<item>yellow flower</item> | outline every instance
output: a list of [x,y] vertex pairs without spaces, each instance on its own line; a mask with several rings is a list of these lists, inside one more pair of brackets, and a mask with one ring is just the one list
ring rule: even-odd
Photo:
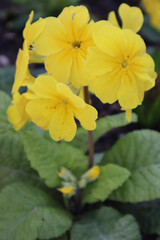
[[9,122],[11,122],[12,123],[15,130],[18,130],[23,127],[25,123],[26,123],[28,119],[29,121],[29,117],[25,110],[26,104],[28,103],[28,99],[25,98],[24,94],[21,95],[17,92],[13,94],[13,98],[12,103],[13,105],[10,106],[7,111],[8,118]]
[[137,107],[137,105],[141,104],[143,100],[145,91],[153,87],[155,84],[156,73],[154,71],[154,62],[152,58],[146,53],[146,47],[144,42],[142,38],[138,35],[132,31],[127,29],[121,29],[114,26],[109,26],[106,22],[106,26],[100,29],[93,34],[93,37],[96,47],[89,48],[88,52],[88,56],[86,64],[86,69],[96,77],[91,84],[91,89],[103,103],[112,103],[118,100],[122,108],[126,110],[132,109]]
[[87,55],[87,48],[93,45],[92,34],[94,30],[94,25],[93,21],[89,22],[90,18],[87,8],[83,6],[74,7],[70,6],[71,7],[66,7],[58,17],[59,18],[51,17],[46,18],[46,25],[44,30],[36,40],[34,45],[37,52],[41,55],[46,56],[45,61],[45,66],[48,72],[54,76],[57,80],[64,83],[68,82],[68,81],[72,83],[74,87],[79,88],[82,86],[88,85],[90,79],[89,74],[85,69],[85,62]]
[[149,14],[152,26],[153,25],[159,32],[160,30],[160,1],[158,0],[143,0],[141,1],[143,6],[144,6],[145,11]]
[[97,179],[99,177],[100,173],[100,167],[99,166],[96,166],[92,167],[89,171],[89,178],[93,179]]
[[28,87],[33,91],[34,94],[26,94],[26,97],[31,99],[27,105],[26,109],[31,118],[33,122],[39,126],[44,129],[49,130],[51,137],[56,141],[63,139],[67,141],[71,141],[75,135],[77,127],[76,123],[74,118],[78,119],[83,127],[88,130],[92,130],[95,129],[96,125],[95,121],[97,117],[97,111],[91,106],[87,104],[79,97],[73,94],[71,90],[64,84],[56,81],[53,77],[49,76],[39,76],[36,80],[34,84]]
[[[144,19],[143,18],[143,14],[139,7],[131,7],[128,5],[124,3],[122,4],[121,4],[118,10],[118,12],[122,22],[122,28],[125,29],[130,29],[137,33],[141,28],[143,24]],[[118,27],[120,27],[116,17],[116,15],[114,11],[113,11],[109,13],[108,20],[114,25]]]
[[17,58],[16,63],[16,67],[15,80],[12,89],[12,93],[14,93],[18,91],[21,86],[26,86],[24,85],[32,84],[34,82],[34,78],[31,75],[28,69],[29,59],[29,54],[28,50],[27,43],[28,42],[24,41],[23,48],[23,50],[20,49]]
[[67,186],[69,187],[63,187],[58,189],[59,191],[65,195],[71,195],[74,191],[73,187],[71,186]]

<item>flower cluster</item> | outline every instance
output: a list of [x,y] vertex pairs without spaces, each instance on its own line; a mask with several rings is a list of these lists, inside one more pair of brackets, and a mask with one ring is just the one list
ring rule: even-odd
[[[44,130],[48,130],[52,138],[56,141],[63,139],[70,142],[75,136],[77,127],[75,119],[79,120],[82,127],[90,131],[96,129],[97,110],[93,107],[85,102],[81,94],[84,88],[88,88],[104,103],[112,103],[118,101],[122,109],[126,111],[126,117],[130,121],[132,110],[142,103],[145,91],[153,87],[155,83],[156,74],[154,71],[154,63],[152,59],[146,52],[146,47],[144,41],[137,33],[140,29],[143,23],[143,16],[141,10],[136,7],[131,7],[122,3],[119,9],[119,14],[122,21],[122,28],[119,24],[113,11],[109,15],[108,20],[100,21],[95,23],[90,17],[87,8],[83,6],[74,7],[72,6],[65,8],[58,17],[50,17],[31,23],[33,18],[33,11],[30,15],[23,32],[24,41],[22,50],[20,49],[17,58],[15,80],[12,90],[13,98],[12,104],[8,110],[8,115],[9,121],[13,124],[15,129],[19,129],[29,120],[33,122]],[[43,63],[45,68],[46,72],[34,78],[29,71],[29,63]],[[27,86],[27,91],[21,95],[18,91],[21,86]]]
[[160,1],[158,0],[151,0],[153,1],[147,0],[142,0],[142,5],[143,5],[145,10],[148,14],[150,17],[151,24],[159,31],[160,31]]

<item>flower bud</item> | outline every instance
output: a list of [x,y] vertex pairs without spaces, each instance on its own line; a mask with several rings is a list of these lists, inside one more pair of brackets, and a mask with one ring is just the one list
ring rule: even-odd
[[95,166],[93,167],[89,170],[83,175],[82,176],[79,182],[79,187],[81,188],[85,188],[88,183],[94,181],[99,177],[100,173],[100,168],[99,166]]
[[58,172],[59,177],[65,181],[70,182],[76,182],[76,178],[75,177],[72,173],[72,172],[67,169],[63,167],[61,167],[61,169],[59,173]]

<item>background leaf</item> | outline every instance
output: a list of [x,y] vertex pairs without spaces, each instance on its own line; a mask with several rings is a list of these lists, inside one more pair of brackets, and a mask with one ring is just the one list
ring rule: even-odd
[[43,239],[47,239],[57,237],[63,234],[67,230],[71,227],[71,217],[67,211],[63,209],[52,199],[42,191],[38,189],[22,183],[19,183],[10,185],[3,189],[0,195],[0,240],[35,240],[36,238]]
[[[111,116],[107,116],[98,120],[96,123],[97,124],[96,128],[93,133],[94,141],[95,142],[102,136],[107,132],[113,128],[115,128],[123,126],[128,124],[128,122],[125,118],[125,114],[124,113],[120,113],[120,114],[113,115]],[[84,152],[87,151],[88,147],[88,137],[87,132],[85,129],[81,128],[80,127],[77,131],[76,135],[72,142],[70,143],[74,146],[83,150]],[[136,122],[137,120],[136,114],[132,114],[132,121],[130,122]]]
[[138,226],[134,218],[130,215],[123,216],[118,212],[114,209],[109,207],[101,207],[101,208],[88,214],[84,215],[82,219],[75,223],[71,231],[71,240],[101,240],[99,239],[108,240],[139,240],[141,239],[139,231]]
[[60,185],[60,179],[58,175],[58,172],[62,166],[67,168],[71,170],[77,177],[80,177],[83,172],[87,170],[88,162],[87,158],[82,152],[82,151],[77,149],[70,145],[63,142],[61,143],[51,142],[39,136],[34,133],[28,133],[22,132],[23,140],[25,149],[27,156],[31,163],[31,166],[38,171],[39,175],[45,180],[46,184],[50,187],[55,187],[59,185]]
[[99,201],[103,201],[109,196],[111,192],[119,187],[126,181],[130,174],[129,171],[124,168],[118,166],[113,164],[108,164],[105,166],[101,167],[101,172],[99,178],[93,182],[89,183],[83,192],[83,202],[86,203],[93,203]]
[[102,165],[107,163],[111,163],[119,165],[119,166],[127,168],[131,173],[131,175],[121,188],[117,189],[110,197],[110,199],[116,200],[124,202],[137,202],[153,200],[160,197],[160,149],[159,145],[160,141],[160,134],[157,132],[149,130],[142,130],[140,131],[135,131],[128,134],[122,138],[114,145],[110,151],[106,152],[102,161]]

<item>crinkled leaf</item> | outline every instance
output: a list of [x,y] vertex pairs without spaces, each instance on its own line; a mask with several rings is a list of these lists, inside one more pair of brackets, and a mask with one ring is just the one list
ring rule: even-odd
[[71,227],[71,217],[68,212],[60,207],[58,203],[57,203],[45,193],[41,190],[22,183],[15,183],[4,188],[0,194],[0,240],[34,240],[38,238],[41,239],[48,239],[60,236],[67,230]]
[[[128,122],[125,118],[125,114],[124,113],[120,113],[112,116],[107,116],[98,120],[96,123],[97,124],[96,128],[93,133],[94,141],[95,142],[102,136],[107,132],[113,128],[115,128],[123,126],[128,124]],[[88,137],[87,132],[85,129],[81,128],[79,128],[75,137],[71,143],[75,147],[83,149],[85,152],[88,148]],[[136,122],[137,120],[136,114],[132,114],[132,122]]]
[[140,240],[141,238],[139,231],[138,226],[135,220],[131,215],[127,215],[123,216],[118,212],[114,209],[109,207],[101,207],[101,208],[97,210],[83,216],[79,221],[74,224],[72,229],[71,232],[71,240],[125,240]]
[[105,166],[101,167],[101,172],[99,178],[93,182],[89,183],[83,192],[83,202],[86,203],[93,203],[99,201],[104,201],[111,193],[111,192],[119,187],[126,181],[130,174],[128,170],[126,169],[113,164],[108,164]]
[[135,131],[126,135],[126,136],[122,138],[114,145],[110,151],[106,152],[102,161],[102,164],[111,163],[119,165],[119,166],[127,168],[131,173],[131,175],[121,188],[117,189],[110,197],[111,199],[120,201],[125,202],[137,202],[153,200],[160,197],[160,145],[159,147],[160,141],[160,134],[157,132],[149,130],[142,130],[140,131]]
[[23,140],[25,149],[27,156],[31,163],[31,166],[38,171],[39,175],[45,180],[46,184],[50,187],[55,187],[59,185],[60,183],[60,179],[58,175],[58,172],[62,166],[67,168],[71,170],[78,178],[87,168],[87,158],[82,152],[82,151],[77,149],[70,145],[63,142],[61,143],[51,142],[43,138],[38,135],[32,133],[28,133],[22,132]]

